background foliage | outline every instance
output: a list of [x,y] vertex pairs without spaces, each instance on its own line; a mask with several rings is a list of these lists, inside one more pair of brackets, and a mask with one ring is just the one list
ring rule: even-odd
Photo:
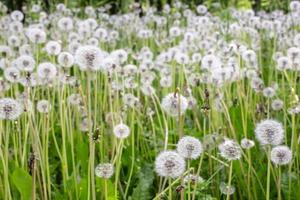
[[[48,11],[52,5],[53,6],[59,3],[64,3],[71,7],[82,7],[90,5],[95,6],[100,6],[104,5],[108,3],[112,5],[112,13],[122,12],[126,12],[129,10],[129,6],[134,2],[139,2],[144,7],[150,6],[154,6],[161,9],[165,3],[171,4],[175,0],[0,0],[7,5],[10,10],[20,9],[22,6],[31,4],[38,3],[45,7]],[[270,11],[271,10],[279,9],[287,11],[290,0],[180,0],[183,2],[190,5],[192,7],[196,5],[203,4],[209,8],[213,5],[217,3],[221,5],[224,8],[232,6],[239,8],[247,9],[252,8],[257,11],[260,10]]]

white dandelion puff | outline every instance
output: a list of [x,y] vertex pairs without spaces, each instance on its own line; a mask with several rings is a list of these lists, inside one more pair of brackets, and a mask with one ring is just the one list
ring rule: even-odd
[[255,146],[255,142],[252,140],[245,138],[244,137],[241,141],[241,147],[244,149],[249,149]]
[[92,46],[82,46],[78,48],[75,54],[75,62],[77,63],[81,70],[85,71],[88,70],[99,70],[101,67],[101,63],[104,58],[104,54],[98,47]]
[[37,68],[37,72],[38,76],[39,77],[43,79],[47,79],[50,80],[56,77],[57,73],[57,68],[52,63],[48,62],[44,62],[44,63],[39,64]]
[[290,147],[284,146],[275,146],[271,151],[271,160],[274,164],[281,165],[286,165],[290,163],[292,159],[292,151],[288,148]]
[[67,52],[61,52],[60,54],[59,52],[58,58],[57,60],[59,64],[63,67],[69,68],[73,66],[74,62],[74,58],[73,55]]
[[178,142],[177,147],[177,151],[182,157],[190,159],[196,159],[199,157],[203,150],[201,142],[196,138],[189,136],[183,136]]
[[118,138],[123,139],[128,137],[130,133],[130,128],[126,125],[122,123],[117,125],[116,125],[113,130],[114,135]]
[[110,163],[102,163],[98,164],[95,168],[95,175],[101,178],[108,179],[113,175],[114,171],[114,166]]
[[5,119],[14,120],[18,118],[23,112],[24,110],[22,104],[17,101],[17,100],[10,98],[4,98],[0,99],[0,119]]
[[52,107],[49,101],[47,100],[41,100],[37,102],[37,110],[41,113],[49,113]]
[[[179,94],[178,94],[170,93],[164,97],[161,103],[162,109],[169,115],[173,117],[176,117],[184,114],[188,107],[188,103],[187,99],[183,96]],[[180,110],[180,114],[179,112]],[[178,96],[179,95],[179,98]]]
[[283,127],[281,123],[271,119],[267,119],[262,121],[256,125],[255,132],[256,139],[258,140],[261,145],[278,145],[282,143],[284,138],[284,132]]
[[185,170],[185,163],[184,158],[174,151],[163,151],[156,157],[155,164],[155,168],[156,174],[157,172],[159,176],[175,178],[180,176],[181,175],[182,175]]
[[221,156],[226,159],[230,161],[232,160],[236,160],[240,159],[241,155],[241,149],[237,142],[234,141],[229,139],[225,139],[224,142],[223,142],[218,146]]

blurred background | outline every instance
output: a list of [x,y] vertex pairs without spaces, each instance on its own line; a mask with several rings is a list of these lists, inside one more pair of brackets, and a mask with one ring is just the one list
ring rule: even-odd
[[[59,3],[63,3],[70,7],[83,7],[91,5],[92,6],[98,7],[102,6],[106,4],[110,4],[112,8],[110,13],[130,12],[130,5],[135,2],[139,2],[142,7],[146,8],[150,6],[155,6],[160,11],[165,4],[172,4],[175,0],[0,0],[8,7],[9,11],[19,9],[17,10],[21,10],[22,6],[29,6],[34,4],[38,4],[42,6],[44,10],[48,11],[55,7],[55,5]],[[191,8],[197,5],[202,4],[206,5],[210,9],[220,8],[235,7],[242,9],[253,9],[256,11],[264,10],[265,11],[270,11],[278,9],[288,11],[288,7],[290,0],[179,0],[191,6]]]

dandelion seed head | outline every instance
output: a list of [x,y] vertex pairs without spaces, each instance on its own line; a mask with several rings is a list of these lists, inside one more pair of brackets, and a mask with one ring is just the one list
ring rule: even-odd
[[21,71],[32,72],[34,70],[35,66],[35,61],[33,57],[28,55],[23,55],[19,57],[18,57],[16,61],[16,65],[18,69],[23,70]]
[[129,93],[127,93],[123,95],[122,99],[124,104],[130,107],[134,108],[139,101],[137,97],[136,98],[133,94]]
[[8,42],[9,46],[13,47],[17,47],[20,46],[21,42],[20,38],[19,37],[15,35],[11,35],[8,39]]
[[57,60],[60,65],[64,67],[69,68],[73,66],[74,62],[74,58],[72,54],[67,52],[62,52],[60,53],[59,54]]
[[6,79],[7,80],[12,83],[14,83],[19,82],[21,75],[20,70],[18,68],[14,67],[7,67],[9,68],[5,68],[4,72],[4,76]]
[[23,24],[19,21],[12,21],[9,25],[9,30],[14,33],[21,33],[21,32],[23,29]]
[[74,105],[80,105],[82,102],[82,98],[80,94],[76,93],[72,94],[67,98],[69,104]]
[[11,19],[15,21],[22,21],[24,17],[24,15],[21,11],[17,10],[13,11],[10,15]]
[[188,183],[197,185],[197,184],[205,182],[204,181],[204,179],[202,177],[195,174],[188,174],[183,178],[183,182],[187,185],[188,185]]
[[226,195],[230,195],[234,194],[235,190],[235,187],[233,185],[229,185],[223,182],[220,184],[220,190],[222,194]]
[[184,158],[174,151],[163,151],[156,157],[155,164],[155,169],[156,173],[160,176],[167,177],[176,178],[183,174],[183,173],[185,169],[185,163]]
[[182,157],[190,159],[196,159],[199,157],[203,150],[201,142],[196,138],[189,136],[184,136],[178,141],[177,146],[177,151]]
[[206,13],[207,11],[207,7],[203,5],[198,5],[196,9],[197,13],[202,15]]
[[[187,99],[183,96],[179,94],[170,93],[164,97],[161,103],[162,109],[169,115],[173,117],[177,117],[184,114],[188,107],[188,103]],[[180,114],[179,112],[180,109]]]
[[113,130],[114,135],[118,138],[121,139],[127,138],[129,136],[130,132],[130,128],[126,125],[122,123],[121,123],[117,125],[116,125]]
[[162,78],[161,76],[160,82],[160,86],[164,88],[167,88],[172,86],[172,77],[170,76],[163,76]]
[[268,98],[272,98],[276,93],[275,89],[271,87],[267,87],[263,89],[263,95]]
[[201,68],[207,70],[209,70],[221,68],[222,64],[220,58],[214,55],[210,54],[209,55],[205,55],[202,59],[201,64]]
[[39,100],[37,103],[37,110],[41,113],[49,113],[52,107],[49,101],[47,100]]
[[42,62],[44,63],[40,63],[37,68],[37,74],[39,78],[50,80],[55,78],[57,74],[57,70],[56,66],[49,62]]
[[249,149],[255,146],[255,142],[249,139],[245,138],[244,137],[241,141],[241,147],[244,149]]
[[55,41],[51,41],[47,42],[47,43],[45,47],[46,52],[50,55],[58,55],[61,51],[61,44],[59,42]]
[[298,1],[291,1],[289,6],[291,11],[294,12],[296,12],[300,10],[300,2]]
[[89,123],[89,119],[86,117],[85,116],[87,115],[85,110],[81,110],[83,114],[84,118],[82,120],[80,124],[80,130],[84,132],[90,131],[89,130],[90,125],[92,128],[93,123],[91,120]]
[[64,17],[60,19],[59,18],[58,24],[57,22],[58,28],[62,31],[69,31],[73,29],[73,20],[69,17]]
[[154,94],[155,94],[155,90],[151,85],[143,84],[140,88],[142,92],[145,96],[150,96]]
[[25,55],[32,56],[32,52],[31,47],[29,44],[23,44],[23,45],[19,47],[19,51],[20,55]]
[[290,163],[292,159],[292,151],[288,148],[290,147],[284,146],[275,146],[271,151],[271,160],[274,164],[281,165],[285,165]]
[[224,158],[230,161],[232,160],[236,160],[240,159],[241,155],[241,149],[237,142],[234,141],[226,138],[218,147],[220,152],[220,155]]
[[284,105],[284,102],[283,101],[279,99],[276,99],[271,102],[271,106],[273,110],[277,111],[282,109]]
[[81,46],[76,50],[75,57],[75,62],[77,63],[81,70],[85,71],[88,70],[99,70],[101,67],[101,63],[104,57],[104,53],[97,47],[91,46]]
[[276,60],[277,62],[276,68],[281,71],[291,69],[292,67],[292,62],[290,58],[285,56],[281,56],[283,57],[280,57]]
[[123,71],[125,76],[132,76],[136,74],[138,70],[136,65],[130,64],[126,65],[125,65],[123,69]]
[[38,28],[29,28],[28,30],[27,28],[26,35],[32,43],[41,44],[41,43],[45,43],[46,41],[46,35],[45,31]]
[[101,178],[108,179],[113,176],[114,170],[114,166],[110,163],[101,163],[97,165],[95,169],[95,175]]
[[10,98],[1,98],[0,101],[0,119],[16,120],[23,112],[24,110],[22,104],[17,101],[17,100]]
[[284,138],[284,132],[283,127],[281,123],[271,119],[267,119],[260,122],[256,125],[255,132],[256,139],[258,140],[261,145],[278,145],[282,143]]

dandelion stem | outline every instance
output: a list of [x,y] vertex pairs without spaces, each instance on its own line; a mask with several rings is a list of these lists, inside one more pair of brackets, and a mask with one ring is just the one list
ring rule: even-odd
[[277,188],[278,192],[278,200],[281,200],[281,168],[279,165],[278,170],[278,181],[277,186],[278,184],[278,190]]
[[268,148],[267,153],[268,164],[267,167],[267,179],[266,194],[266,200],[269,200],[270,198],[270,171],[271,167],[270,152],[270,146],[266,147]]
[[[229,187],[227,188],[231,187],[232,176],[233,162],[234,161],[230,161],[229,175],[227,187]],[[226,200],[229,200],[230,198],[230,194],[231,193],[227,192]]]

